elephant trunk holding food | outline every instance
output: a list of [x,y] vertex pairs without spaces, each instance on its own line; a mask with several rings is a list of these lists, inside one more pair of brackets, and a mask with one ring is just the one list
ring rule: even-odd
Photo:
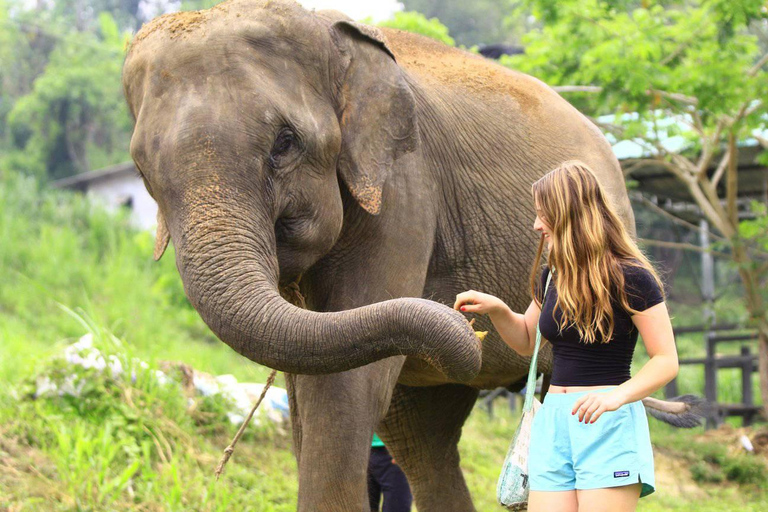
[[[261,364],[284,371],[300,374],[332,373],[352,369],[383,358],[398,355],[411,355],[421,357],[451,377],[462,381],[472,379],[480,370],[480,348],[473,331],[462,317],[432,301],[416,298],[390,300],[347,311],[319,313],[299,308],[287,302],[278,292],[275,261],[262,262],[269,253],[264,243],[253,242],[231,225],[231,235],[221,239],[218,235],[232,219],[246,219],[229,210],[221,223],[206,222],[187,230],[178,248],[178,266],[191,302],[214,332],[239,353]],[[210,267],[199,260],[202,253],[209,262]],[[269,232],[266,226],[260,232]]]
[[[531,302],[528,277],[537,246],[530,184],[563,160],[582,159],[594,170],[631,233],[635,222],[619,165],[603,135],[583,116],[542,82],[417,35],[365,26],[332,11],[308,12],[292,1],[229,0],[207,10],[161,16],[143,27],[133,40],[124,64],[123,89],[135,121],[130,153],[160,211],[156,258],[172,238],[186,294],[207,324],[228,345],[251,360],[286,372],[299,477],[298,508],[309,512],[366,509],[366,468],[372,433],[377,431],[407,474],[419,511],[473,510],[472,501],[460,470],[457,446],[462,426],[481,388],[522,387],[530,360],[509,349],[483,316],[474,327],[492,331],[480,346],[464,316],[450,308],[457,293],[473,287],[498,296],[518,312]],[[306,310],[284,300],[279,290],[297,281]],[[551,373],[552,347],[542,346],[538,370]]]

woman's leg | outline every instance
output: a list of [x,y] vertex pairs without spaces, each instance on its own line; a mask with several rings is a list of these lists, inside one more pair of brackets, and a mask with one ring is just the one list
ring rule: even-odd
[[528,512],[577,512],[579,509],[579,504],[577,500],[577,490],[568,490],[566,491],[529,491],[528,506]]
[[634,512],[638,502],[642,484],[639,483],[622,486],[605,488],[584,490],[576,490],[576,498],[578,502],[578,512]]

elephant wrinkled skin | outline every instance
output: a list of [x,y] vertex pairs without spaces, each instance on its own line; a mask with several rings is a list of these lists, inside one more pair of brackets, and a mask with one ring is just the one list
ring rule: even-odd
[[[234,350],[259,363],[287,372],[299,482],[299,510],[361,510],[367,507],[365,476],[372,432],[376,429],[407,473],[419,511],[473,510],[472,502],[459,467],[456,443],[479,389],[522,383],[529,359],[507,348],[484,316],[474,328],[490,331],[481,348],[464,316],[450,308],[457,293],[472,288],[499,296],[518,312],[530,303],[527,279],[538,240],[532,226],[535,215],[529,185],[565,159],[579,159],[592,166],[633,235],[634,219],[619,166],[605,138],[587,119],[541,81],[420,36],[356,23],[334,11],[308,12],[294,2],[231,0],[204,11],[167,14],[145,25],[132,41],[123,70],[124,92],[135,120],[130,153],[159,209],[160,230],[154,256],[159,259],[170,236],[187,297],[213,331]],[[286,302],[277,290],[299,278],[307,310]],[[543,346],[538,370],[551,372],[551,349]]]

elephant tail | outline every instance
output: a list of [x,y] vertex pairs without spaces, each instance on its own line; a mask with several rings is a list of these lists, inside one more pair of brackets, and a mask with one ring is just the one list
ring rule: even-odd
[[650,397],[642,399],[643,404],[652,417],[678,428],[692,428],[700,425],[703,419],[710,415],[713,411],[714,404],[700,397],[690,394],[686,394],[665,400],[661,400]]

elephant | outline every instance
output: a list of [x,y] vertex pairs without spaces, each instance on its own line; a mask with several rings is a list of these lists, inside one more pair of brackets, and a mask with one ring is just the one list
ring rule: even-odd
[[[406,473],[419,511],[474,510],[460,467],[457,445],[463,425],[481,389],[522,387],[530,360],[507,347],[484,316],[474,326],[450,306],[458,293],[472,287],[498,296],[518,312],[531,302],[531,266],[537,250],[531,183],[564,160],[581,159],[594,170],[633,237],[636,224],[619,164],[604,136],[590,121],[542,81],[422,36],[358,23],[336,11],[308,11],[295,2],[280,0],[229,0],[206,10],[163,15],[144,25],[130,43],[123,67],[123,91],[135,124],[129,150],[148,191],[158,204],[157,260],[172,239],[185,294],[206,323],[223,342],[252,361],[285,372],[299,480],[298,509],[304,511],[366,510],[366,467],[372,435],[376,430]],[[536,369],[547,377],[552,371],[552,347],[543,344]],[[668,403],[668,421],[680,421],[690,408]],[[281,292],[293,285],[306,305],[299,308]],[[472,329],[491,331],[480,344]]]

